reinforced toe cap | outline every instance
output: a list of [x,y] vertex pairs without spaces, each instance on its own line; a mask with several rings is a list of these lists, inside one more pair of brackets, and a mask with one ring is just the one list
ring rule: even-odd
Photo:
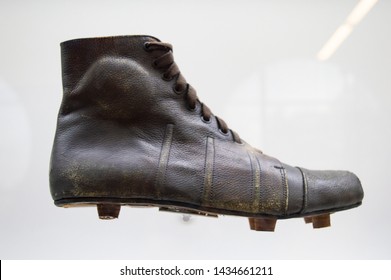
[[361,203],[364,195],[361,183],[356,175],[348,171],[317,171],[301,169],[303,174],[305,193],[305,200],[303,212],[308,213],[329,210],[329,211],[340,210],[357,206]]

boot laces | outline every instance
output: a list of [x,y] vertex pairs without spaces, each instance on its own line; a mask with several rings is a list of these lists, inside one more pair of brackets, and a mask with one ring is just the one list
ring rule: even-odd
[[[213,114],[209,107],[207,106],[199,100],[195,89],[190,85],[186,81],[184,77],[181,73],[177,65],[174,60],[173,53],[173,49],[172,45],[168,43],[158,42],[146,42],[144,45],[145,49],[150,52],[155,52],[159,55],[153,62],[153,66],[164,71],[162,78],[167,81],[171,81],[172,79],[176,79],[175,85],[173,89],[175,93],[180,94],[185,94],[186,100],[189,106],[190,110],[195,110],[198,102],[200,104],[202,117],[205,122],[210,122],[211,118]],[[231,132],[234,141],[238,143],[242,143],[240,138],[238,134],[234,131],[228,128],[227,124],[224,120],[216,116],[215,116],[218,126],[220,130],[223,134],[227,135]]]

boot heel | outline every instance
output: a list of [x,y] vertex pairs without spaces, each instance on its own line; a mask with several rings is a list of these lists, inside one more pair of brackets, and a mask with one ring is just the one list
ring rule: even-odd
[[97,204],[97,207],[99,218],[104,220],[108,220],[118,218],[121,207],[121,205],[117,204]]

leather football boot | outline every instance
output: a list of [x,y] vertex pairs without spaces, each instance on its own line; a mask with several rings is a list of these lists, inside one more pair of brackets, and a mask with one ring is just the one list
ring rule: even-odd
[[150,36],[120,36],[114,37],[77,39],[61,43],[63,90],[63,99],[59,113],[50,166],[50,188],[55,204],[62,207],[96,205],[100,219],[118,218],[121,206],[154,206],[166,211],[209,216],[230,215],[248,217],[251,230],[274,231],[277,219],[303,217],[316,228],[330,226],[330,213],[359,206],[363,198],[363,191],[359,180],[354,174],[347,171],[314,171],[285,164],[246,143],[204,104],[198,99],[195,89],[186,82],[173,58],[172,46]]

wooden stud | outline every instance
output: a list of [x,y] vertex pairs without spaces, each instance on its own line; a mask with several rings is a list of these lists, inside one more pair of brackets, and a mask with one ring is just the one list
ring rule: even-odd
[[108,220],[118,218],[121,206],[120,204],[97,204],[97,207],[99,218],[104,220]]
[[314,222],[313,221],[312,216],[306,216],[308,217],[304,217],[304,220],[306,224]]
[[312,218],[313,228],[322,228],[331,226],[330,219],[330,214],[328,213],[329,214],[325,214],[314,216]]
[[277,220],[278,219],[272,218],[254,218],[254,230],[259,231],[267,231],[274,232]]

